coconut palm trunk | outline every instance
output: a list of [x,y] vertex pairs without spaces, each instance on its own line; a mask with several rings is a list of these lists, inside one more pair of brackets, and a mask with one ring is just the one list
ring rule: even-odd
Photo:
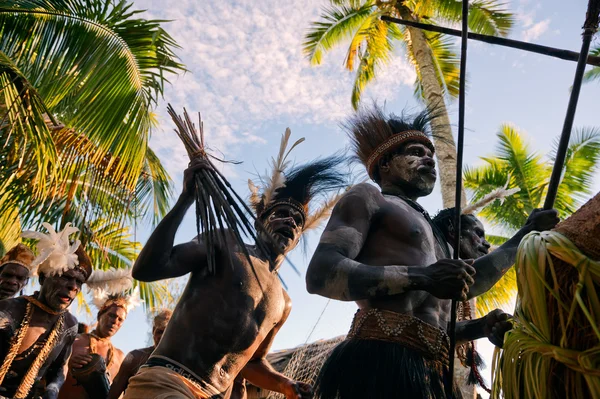
[[[428,109],[437,116],[432,120],[431,125],[434,136],[442,198],[444,208],[454,207],[455,203],[456,177],[456,149],[442,87],[438,80],[433,59],[433,55],[422,30],[407,26],[409,37],[409,46],[411,46],[416,65],[420,73],[423,98]],[[415,21],[409,13],[400,11],[400,15],[403,19]],[[466,205],[464,190],[463,189],[462,206]]]

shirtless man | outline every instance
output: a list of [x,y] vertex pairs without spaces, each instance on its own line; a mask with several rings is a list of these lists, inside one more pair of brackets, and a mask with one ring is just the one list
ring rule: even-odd
[[[67,362],[71,353],[71,348],[77,332],[77,319],[66,310],[80,291],[82,286],[91,273],[91,262],[80,246],[76,253],[70,252],[61,258],[67,263],[56,262],[55,251],[49,255],[35,259],[32,263],[39,273],[40,291],[30,296],[24,296],[0,301],[0,357],[2,364],[0,371],[0,398],[56,398],[67,374]],[[54,236],[69,245],[68,238],[69,234],[59,234],[47,237],[49,242]],[[42,253],[43,248],[38,245],[38,252]],[[46,261],[53,257],[53,262]],[[79,246],[78,241],[73,247]]]
[[127,297],[120,295],[111,295],[100,308],[97,315],[97,324],[95,329],[89,333],[78,335],[73,345],[73,352],[69,364],[69,372],[66,380],[60,391],[59,399],[86,399],[90,396],[84,387],[74,377],[73,373],[93,360],[91,354],[98,354],[103,358],[106,366],[106,375],[110,383],[117,374],[125,356],[121,350],[113,346],[111,339],[119,330],[127,317]]
[[126,390],[130,378],[134,376],[142,365],[147,361],[150,355],[158,344],[172,315],[172,310],[165,309],[157,314],[153,320],[152,334],[154,345],[146,348],[134,350],[127,354],[111,386],[108,399],[118,399],[122,393]]
[[[433,145],[427,136],[428,122],[427,113],[411,118],[387,117],[378,108],[356,115],[347,125],[357,155],[380,188],[367,184],[356,185],[337,204],[309,266],[306,279],[308,291],[334,299],[357,302],[359,308],[346,341],[336,347],[322,368],[316,387],[317,397],[325,399],[378,398],[406,397],[411,398],[445,398],[444,380],[447,376],[449,341],[446,332],[450,317],[450,299],[465,300],[489,290],[512,265],[520,239],[531,230],[547,230],[558,222],[556,211],[534,211],[523,229],[496,251],[475,261],[452,260],[447,241],[432,229],[429,217],[415,200],[432,192],[436,178]],[[477,321],[467,321],[457,326],[456,334],[458,343],[490,334],[491,330]],[[497,320],[486,319],[485,326],[496,324]]]
[[311,386],[292,380],[275,371],[265,359],[275,336],[286,320],[291,310],[290,298],[283,288],[277,274],[286,254],[295,247],[308,224],[308,205],[316,194],[321,196],[346,184],[336,170],[340,159],[332,157],[293,168],[285,173],[285,186],[275,191],[265,188],[271,195],[270,200],[263,194],[258,202],[253,202],[257,217],[272,234],[268,234],[259,228],[259,239],[270,248],[270,257],[254,245],[246,245],[253,262],[251,266],[232,240],[217,252],[217,261],[220,266],[216,275],[210,275],[207,269],[206,248],[201,239],[174,246],[174,236],[187,210],[194,202],[194,175],[199,169],[211,167],[203,161],[194,161],[184,174],[184,188],[175,206],[161,222],[147,242],[134,265],[133,277],[142,281],[152,281],[192,274],[159,345],[147,362],[131,380],[124,397],[130,399],[162,397],[203,398],[220,398],[227,394],[238,374],[260,387],[282,393],[289,399],[312,397]]
[[32,251],[26,246],[22,244],[18,244],[9,251],[0,260],[0,300],[14,297],[18,293],[22,290],[29,280],[31,264],[35,257]]

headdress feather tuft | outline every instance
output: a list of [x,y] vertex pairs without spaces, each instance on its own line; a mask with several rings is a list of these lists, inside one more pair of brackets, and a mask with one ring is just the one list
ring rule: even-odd
[[49,233],[44,233],[32,231],[24,231],[21,235],[25,238],[38,240],[36,247],[38,255],[31,264],[31,274],[34,275],[42,273],[47,276],[60,275],[69,270],[74,269],[79,265],[79,260],[76,253],[81,241],[76,240],[71,244],[69,238],[70,235],[79,231],[79,229],[71,226],[71,223],[67,223],[64,229],[58,232],[48,223],[41,223]]
[[462,210],[462,214],[472,214],[477,212],[492,202],[498,199],[500,201],[500,205],[502,205],[506,197],[510,196],[520,191],[520,187],[516,187],[509,189],[507,188],[510,181],[510,176],[509,174],[506,184],[502,187],[498,188],[487,194],[474,204],[470,204]]
[[97,270],[93,272],[87,281],[88,288],[91,290],[101,289],[109,294],[115,294],[127,291],[133,288],[133,279],[131,275],[131,269],[111,269],[107,270]]

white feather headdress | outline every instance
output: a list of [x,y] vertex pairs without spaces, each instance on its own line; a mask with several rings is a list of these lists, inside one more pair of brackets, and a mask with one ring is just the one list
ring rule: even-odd
[[109,307],[114,305],[119,306],[125,309],[127,313],[128,313],[136,307],[140,305],[141,303],[139,292],[139,287],[137,287],[131,292],[127,294],[111,294],[102,288],[98,287],[92,290],[93,304],[99,309],[99,313]]
[[41,223],[49,233],[44,233],[32,231],[24,231],[21,235],[25,238],[39,240],[36,246],[38,255],[33,261],[31,265],[31,275],[37,275],[41,273],[47,276],[60,275],[69,270],[74,269],[79,265],[79,260],[76,253],[81,241],[75,240],[71,245],[69,236],[79,231],[79,229],[71,226],[71,223],[67,223],[64,229],[57,232],[49,223]]
[[107,270],[95,270],[88,279],[87,282],[88,288],[91,290],[101,289],[109,294],[115,294],[128,291],[133,288],[133,279],[131,273],[131,269],[113,269],[115,268]]

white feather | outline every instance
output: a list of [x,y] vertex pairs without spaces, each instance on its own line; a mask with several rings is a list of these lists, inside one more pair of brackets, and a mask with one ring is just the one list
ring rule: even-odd
[[69,240],[70,235],[79,231],[79,229],[71,226],[68,222],[62,231],[56,232],[50,224],[44,222],[42,224],[49,233],[45,233],[30,231],[24,231],[21,235],[25,238],[33,239],[39,241],[36,245],[38,255],[32,263],[32,276],[41,273],[48,276],[59,275],[78,266],[79,262],[76,251],[80,244],[80,240],[76,240],[72,245]]
[[462,214],[473,214],[479,211],[492,202],[496,200],[500,200],[500,205],[502,205],[506,197],[510,196],[520,191],[519,187],[509,189],[507,188],[510,181],[510,174],[504,187],[498,188],[489,193],[483,197],[477,202],[466,207],[462,210]]
[[131,275],[131,269],[111,269],[107,270],[95,270],[86,282],[90,290],[100,288],[109,293],[110,294],[118,294],[132,289],[133,285],[133,279]]

